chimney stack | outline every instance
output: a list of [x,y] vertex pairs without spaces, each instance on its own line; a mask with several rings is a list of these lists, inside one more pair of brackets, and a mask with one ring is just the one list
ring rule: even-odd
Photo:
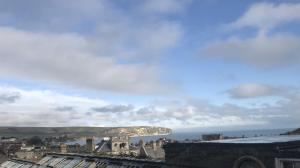
[[92,137],[87,137],[86,140],[86,148],[87,152],[93,153],[92,152],[94,151],[95,147],[94,138]]
[[139,142],[139,145],[140,147],[145,146],[145,143],[143,139],[142,138]]
[[67,153],[67,145],[65,144],[60,144],[60,153]]
[[151,141],[150,144],[153,150],[155,151],[157,149],[156,145],[156,141]]
[[157,140],[156,144],[157,142],[157,147],[162,147],[163,143],[164,142],[160,139],[158,140]]

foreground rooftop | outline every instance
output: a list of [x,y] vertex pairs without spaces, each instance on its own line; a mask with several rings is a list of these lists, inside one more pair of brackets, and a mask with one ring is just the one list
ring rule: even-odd
[[0,165],[0,168],[44,168],[48,167],[57,168],[97,168],[105,168],[109,167],[118,168],[161,168],[166,167],[164,163],[156,161],[143,160],[137,159],[124,158],[116,157],[100,157],[88,155],[70,154],[55,154],[51,153],[53,154],[48,154],[39,161],[37,163],[25,161],[24,160],[12,159],[5,162]]
[[262,137],[257,137],[245,138],[231,139],[219,140],[207,141],[203,141],[206,143],[226,143],[243,144],[260,144],[277,143],[284,143],[296,141],[300,141],[300,135],[283,135],[281,136]]

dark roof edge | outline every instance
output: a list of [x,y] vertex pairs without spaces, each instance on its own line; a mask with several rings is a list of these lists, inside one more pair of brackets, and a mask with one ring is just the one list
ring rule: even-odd
[[163,161],[151,160],[143,159],[139,159],[126,157],[112,156],[113,157],[107,156],[97,156],[86,154],[70,153],[64,153],[66,154],[58,153],[46,153],[46,155],[56,155],[60,156],[79,157],[93,159],[104,159],[117,160],[122,161],[139,162],[149,163],[160,164],[165,164],[165,162]]

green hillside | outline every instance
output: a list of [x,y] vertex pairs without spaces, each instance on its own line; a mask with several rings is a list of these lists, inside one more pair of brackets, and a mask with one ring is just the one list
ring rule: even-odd
[[300,128],[299,128],[297,129],[296,129],[287,133],[289,135],[299,135],[300,133]]
[[124,134],[131,136],[143,136],[156,135],[169,134],[171,133],[171,129],[160,127],[159,127],[137,126],[139,127],[0,127],[0,135],[1,137],[6,136],[24,137],[39,136],[57,136],[66,135],[75,137],[90,136],[111,136],[115,135]]

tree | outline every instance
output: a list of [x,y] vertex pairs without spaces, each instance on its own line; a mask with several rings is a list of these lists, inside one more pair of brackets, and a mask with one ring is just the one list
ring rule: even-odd
[[27,144],[30,145],[40,146],[43,145],[43,142],[41,138],[37,136],[35,136],[31,137],[29,140],[28,138]]

